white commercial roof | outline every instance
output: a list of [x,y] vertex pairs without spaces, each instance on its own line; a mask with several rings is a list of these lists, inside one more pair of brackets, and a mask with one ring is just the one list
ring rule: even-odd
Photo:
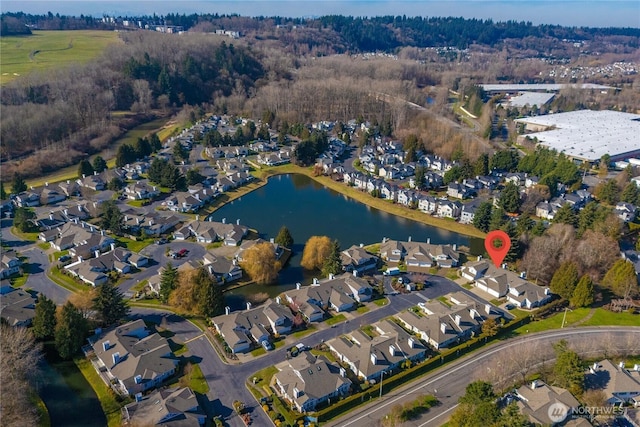
[[527,136],[538,139],[539,144],[560,152],[564,152],[567,156],[592,162],[600,159],[604,154],[608,154],[613,158],[623,158],[625,154],[630,154],[640,152],[640,115],[606,110],[600,111],[581,110],[572,112],[552,114],[541,116],[518,119],[514,122],[552,127],[554,129],[528,134]]
[[615,89],[614,87],[588,83],[584,83],[582,84],[484,84],[478,85],[488,92],[511,92],[534,91],[559,91],[566,87],[572,87],[578,89],[596,89],[598,90]]
[[518,107],[533,106],[535,105],[539,107],[544,105],[548,103],[555,95],[554,93],[536,92],[523,92],[518,95],[513,96],[509,99],[508,104],[513,107]]

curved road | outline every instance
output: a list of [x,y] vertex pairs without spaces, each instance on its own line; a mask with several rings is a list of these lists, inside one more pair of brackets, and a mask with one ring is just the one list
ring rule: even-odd
[[619,339],[630,336],[637,336],[636,342],[640,342],[640,327],[586,327],[584,328],[568,328],[538,333],[494,344],[452,363],[428,376],[418,381],[403,387],[366,405],[347,415],[326,425],[340,427],[356,427],[378,425],[379,420],[389,413],[393,406],[414,400],[418,396],[424,394],[433,394],[436,389],[436,394],[442,404],[435,407],[418,419],[404,423],[403,426],[425,427],[443,425],[457,405],[458,398],[464,394],[466,387],[474,376],[477,367],[483,362],[487,361],[498,353],[515,346],[521,346],[526,343],[534,343],[542,345],[564,339],[571,343],[583,340],[593,340],[605,335],[612,335]]

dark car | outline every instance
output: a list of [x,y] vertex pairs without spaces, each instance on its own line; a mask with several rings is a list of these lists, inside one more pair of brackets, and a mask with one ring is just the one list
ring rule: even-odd
[[179,250],[176,255],[180,258],[185,257],[188,253],[190,251],[184,248],[180,250]]
[[161,245],[168,243],[168,240],[165,238],[163,238],[158,240],[157,239],[156,244]]

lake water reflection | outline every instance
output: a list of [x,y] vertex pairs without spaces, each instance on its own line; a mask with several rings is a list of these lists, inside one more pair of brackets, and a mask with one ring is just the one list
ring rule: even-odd
[[294,286],[296,282],[309,283],[314,276],[300,267],[301,254],[306,240],[313,235],[326,235],[333,239],[337,239],[343,249],[355,244],[369,244],[381,242],[383,237],[400,240],[426,241],[429,237],[432,243],[447,243],[467,246],[472,249],[481,248],[480,239],[476,239],[393,215],[368,206],[327,188],[304,175],[292,174],[272,177],[266,185],[228,204],[210,215],[214,221],[220,221],[225,217],[228,223],[239,219],[242,224],[258,230],[261,236],[266,239],[274,237],[282,225],[287,225],[294,239],[294,255],[280,275],[278,285],[264,286],[253,285],[227,292],[228,303],[233,308],[242,308],[244,296],[256,292],[266,292],[274,296]]

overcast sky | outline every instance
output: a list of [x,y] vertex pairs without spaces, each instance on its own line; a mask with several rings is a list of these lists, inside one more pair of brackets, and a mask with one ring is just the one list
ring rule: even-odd
[[298,0],[236,0],[232,1],[208,0],[192,1],[188,0],[166,1],[143,0],[123,1],[73,0],[69,1],[11,0],[1,0],[0,8],[4,12],[44,13],[48,12],[72,15],[134,15],[177,13],[215,13],[226,14],[235,13],[248,16],[289,16],[298,17],[337,14],[360,16],[391,15],[423,16],[452,16],[470,18],[492,19],[496,21],[514,20],[521,21],[530,21],[535,24],[557,24],[570,26],[617,27],[640,27],[640,0],[499,0],[495,1],[485,0]]

